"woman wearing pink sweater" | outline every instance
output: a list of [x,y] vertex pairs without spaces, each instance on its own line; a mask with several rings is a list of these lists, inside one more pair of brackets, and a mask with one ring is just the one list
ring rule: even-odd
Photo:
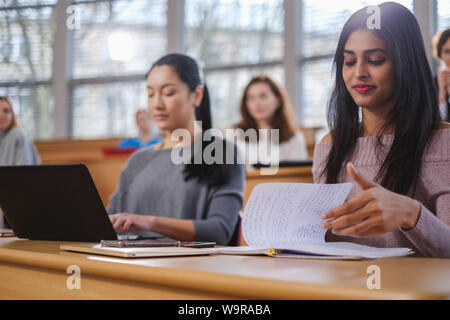
[[380,28],[369,28],[370,15],[365,7],[354,14],[346,23],[341,34],[335,57],[336,78],[334,91],[329,105],[328,118],[331,133],[316,146],[314,158],[313,174],[315,183],[334,183],[354,181],[355,185],[346,203],[324,214],[322,227],[328,229],[326,241],[347,241],[379,247],[409,247],[415,251],[416,256],[450,258],[450,125],[441,121],[437,96],[433,86],[432,74],[428,64],[419,26],[413,14],[403,6],[390,2],[378,6],[381,12]]

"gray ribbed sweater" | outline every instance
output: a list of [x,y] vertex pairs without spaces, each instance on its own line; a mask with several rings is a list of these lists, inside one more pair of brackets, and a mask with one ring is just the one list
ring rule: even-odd
[[40,158],[38,154],[34,145],[19,128],[15,127],[7,132],[6,134],[4,130],[0,130],[0,166],[19,165],[35,165],[40,164]]
[[[107,211],[110,214],[125,212],[137,214],[152,215],[182,219],[192,219],[195,227],[195,241],[214,241],[218,244],[226,245],[230,240],[237,223],[240,210],[243,204],[243,191],[245,178],[243,165],[229,165],[229,182],[219,187],[211,188],[195,179],[184,181],[183,169],[184,165],[176,165],[171,160],[171,150],[156,150],[150,147],[138,151],[132,156],[121,174],[119,189],[112,195]],[[155,236],[153,232],[140,232],[139,234],[146,236]],[[228,144],[233,149],[236,155],[236,146]]]
[[[450,128],[436,131],[425,151],[423,159],[422,171],[418,183],[417,194],[413,197],[420,202],[422,207],[420,217],[416,227],[408,231],[400,229],[381,235],[360,239],[337,235],[327,232],[325,241],[346,241],[379,247],[407,247],[412,249],[416,252],[416,256],[450,258]],[[373,180],[378,172],[383,158],[378,160],[375,156],[376,137],[358,138],[356,148],[350,160],[364,177]],[[315,183],[325,183],[326,177],[320,175],[325,165],[327,156],[331,148],[331,142],[321,142],[316,147],[314,157],[313,174]],[[382,143],[389,147],[393,141],[393,135],[382,136]],[[342,170],[339,181],[344,182],[352,181],[346,170]],[[355,185],[347,199],[353,198],[360,192],[360,188]]]

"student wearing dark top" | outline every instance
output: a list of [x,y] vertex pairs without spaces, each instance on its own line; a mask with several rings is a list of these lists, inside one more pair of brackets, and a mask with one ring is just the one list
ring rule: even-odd
[[434,52],[435,58],[444,64],[439,68],[437,77],[435,79],[438,89],[439,99],[441,114],[444,120],[450,121],[450,29],[445,30],[445,31],[438,33],[435,37]]
[[[187,56],[178,54],[171,54],[161,58],[151,68],[147,77],[148,100],[149,110],[156,124],[165,134],[164,140],[157,145],[143,149],[134,154],[121,174],[119,187],[112,197],[107,210],[114,228],[119,232],[130,233],[138,233],[144,236],[160,235],[183,241],[212,241],[224,245],[229,244],[238,223],[239,213],[243,203],[244,167],[237,164],[236,147],[219,138],[210,137],[206,138],[206,131],[211,125],[209,99],[199,68],[195,60]],[[209,165],[202,157],[201,163],[192,160],[201,152],[200,158],[214,140],[225,146],[224,158],[228,152],[233,152],[234,164],[221,164],[223,159],[217,159]],[[173,154],[190,152],[191,156],[190,163],[177,164],[173,159]],[[171,140],[180,128],[189,133],[190,137],[188,141]],[[202,120],[202,129],[196,120]]]

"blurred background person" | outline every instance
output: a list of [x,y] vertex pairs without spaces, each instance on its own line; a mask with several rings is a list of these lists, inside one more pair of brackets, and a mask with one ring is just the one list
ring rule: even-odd
[[438,88],[440,108],[442,119],[448,122],[450,121],[450,29],[445,29],[447,30],[437,33],[433,39],[434,55],[437,60],[443,64],[439,69],[436,79],[437,84]]
[[40,164],[40,158],[33,143],[29,140],[23,131],[18,128],[18,124],[14,112],[11,100],[5,96],[1,96],[0,99],[0,166],[19,165],[36,165]]
[[[298,128],[295,119],[293,107],[285,91],[269,77],[264,75],[260,75],[252,79],[245,88],[240,104],[241,121],[233,127],[236,129],[241,129],[245,132],[250,129],[255,129],[257,133],[258,139],[257,143],[250,142],[245,136],[239,135],[237,143],[242,156],[244,156],[247,169],[251,169],[251,165],[258,163],[262,160],[257,157],[259,148],[263,146],[266,148],[271,144],[279,143],[279,162],[306,160],[308,156],[305,139],[302,133]],[[271,134],[260,134],[259,129],[279,129],[279,142],[270,140]],[[271,158],[275,155],[270,154]],[[227,138],[231,137],[227,134]]]
[[138,128],[139,136],[138,138],[125,139],[119,142],[118,149],[132,148],[138,148],[151,146],[156,144],[162,141],[161,137],[153,134],[153,124],[150,113],[145,109],[141,109],[136,112],[136,124]]
[[[40,158],[33,143],[29,140],[22,130],[18,129],[18,124],[13,109],[12,103],[8,96],[0,96],[0,166],[31,165],[36,165],[40,164]],[[0,207],[0,228],[10,228],[4,219]]]

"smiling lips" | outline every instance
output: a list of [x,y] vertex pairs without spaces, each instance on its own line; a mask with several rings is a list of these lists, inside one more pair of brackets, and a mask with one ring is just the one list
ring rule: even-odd
[[164,120],[168,118],[168,115],[159,114],[154,116],[155,120]]
[[354,90],[361,94],[364,94],[370,91],[376,87],[374,86],[359,84],[359,85],[352,86]]

